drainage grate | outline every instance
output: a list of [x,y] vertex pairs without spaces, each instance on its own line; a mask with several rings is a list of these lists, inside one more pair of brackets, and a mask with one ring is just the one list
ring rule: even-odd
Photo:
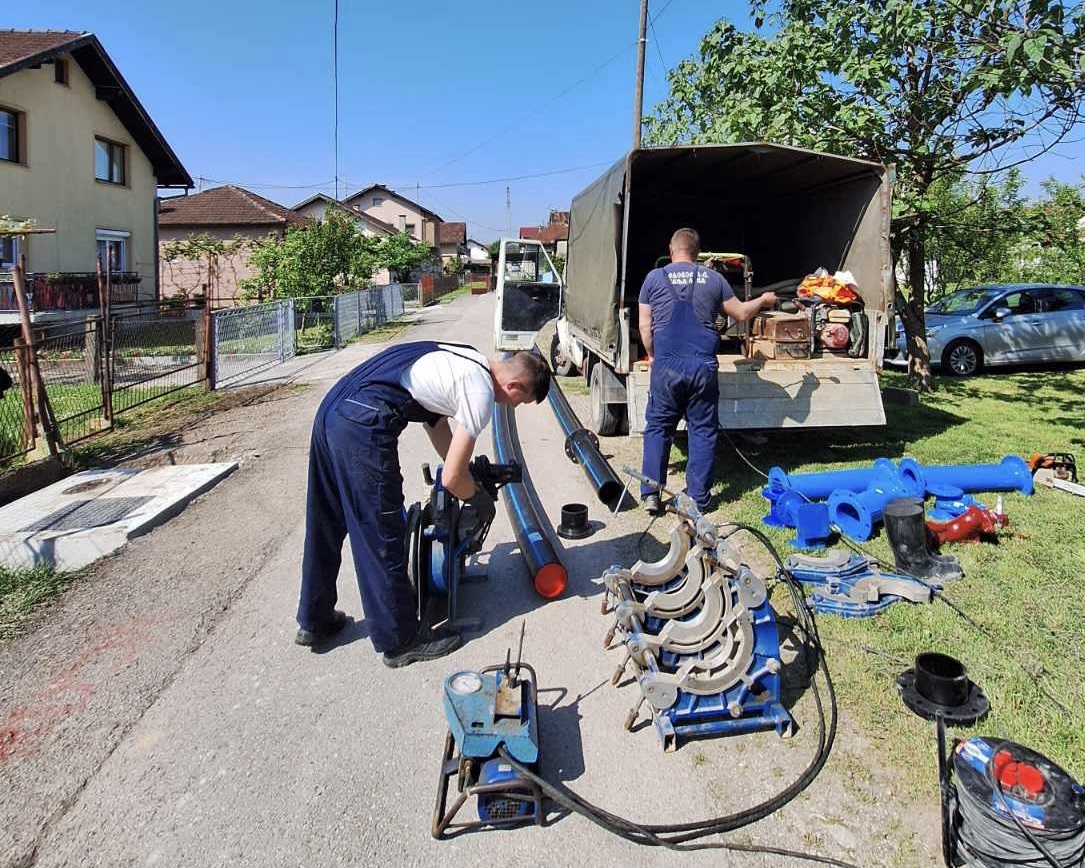
[[134,497],[102,498],[74,501],[25,527],[21,528],[19,532],[56,531],[70,531],[94,528],[118,522],[153,498],[153,496],[138,496]]

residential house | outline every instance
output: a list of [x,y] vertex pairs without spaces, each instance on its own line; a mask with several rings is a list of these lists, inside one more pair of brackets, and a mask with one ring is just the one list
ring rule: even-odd
[[520,239],[540,241],[552,256],[566,257],[569,233],[569,211],[550,210],[548,223],[544,226],[520,227],[519,234]]
[[[234,306],[242,300],[241,281],[256,274],[248,263],[252,242],[269,238],[282,239],[290,227],[306,225],[309,221],[301,214],[240,187],[225,185],[196,194],[163,200],[160,207],[159,232],[162,247],[160,279],[163,297],[205,298],[213,308]],[[194,239],[202,236],[228,242],[234,248],[223,255],[211,258],[205,256],[178,258],[171,255],[171,242]]]
[[374,184],[342,200],[342,204],[376,218],[392,226],[398,231],[405,231],[413,237],[435,248],[439,246],[437,226],[444,221],[439,215],[416,202],[380,184]]
[[343,202],[325,194],[319,193],[294,206],[291,210],[309,219],[320,220],[324,218],[328,208],[333,208],[352,217],[357,223],[360,230],[364,235],[383,237],[394,234],[398,231],[394,226],[362,211],[357,206],[352,207]]
[[[332,209],[350,216],[356,223],[362,234],[371,237],[387,237],[398,232],[393,226],[360,210],[357,206],[352,207],[323,193],[319,193],[295,205],[292,210],[305,217],[315,220],[323,220],[328,210]],[[386,284],[392,282],[388,269],[381,269],[371,277],[374,284]]]
[[457,266],[464,264],[467,258],[466,222],[442,222],[437,225],[437,249],[443,266],[447,269],[450,264],[455,262]]
[[[99,256],[110,273],[114,304],[158,298],[156,216],[158,188],[191,188],[194,182],[94,34],[85,32],[0,30],[0,215],[35,222],[37,229],[55,229],[55,233],[0,239],[0,271],[9,271],[21,255],[26,258],[34,320],[71,319],[99,306],[96,272]],[[9,273],[0,272],[0,324],[19,321]]]
[[468,260],[468,265],[489,265],[491,262],[491,256],[489,246],[481,243],[474,239],[469,238],[466,243]]

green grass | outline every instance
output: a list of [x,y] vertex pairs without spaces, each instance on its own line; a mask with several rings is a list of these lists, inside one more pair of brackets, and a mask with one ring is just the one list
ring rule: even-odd
[[15,634],[19,626],[36,608],[57,595],[67,587],[75,577],[76,573],[59,573],[46,566],[18,569],[0,565],[0,636],[5,638]]
[[[960,658],[991,699],[992,715],[974,731],[1016,740],[1052,757],[1079,778],[1085,777],[1085,683],[1081,673],[1085,660],[1085,499],[1040,487],[1032,498],[1014,492],[1003,496],[1011,524],[998,543],[962,543],[944,549],[960,558],[967,575],[949,586],[947,594],[994,635],[995,642],[979,633],[941,602],[914,606],[901,603],[873,619],[847,620],[824,615],[818,619],[843,709],[875,739],[875,744],[905,771],[913,786],[921,780],[929,796],[935,766],[930,726],[903,709],[893,682],[919,651],[938,650]],[[885,405],[889,424],[877,429],[791,430],[771,435],[767,445],[743,450],[763,471],[776,464],[791,472],[865,466],[881,455],[896,459],[906,454],[930,464],[993,462],[1008,454],[1085,450],[1085,368],[994,374],[966,380],[941,379],[920,406]],[[759,493],[764,480],[741,461],[724,438],[720,443],[716,489],[722,496],[721,514],[758,526],[768,503]],[[882,533],[863,546],[891,564],[891,553]],[[787,554],[789,532],[765,528],[781,552]],[[1069,718],[1042,696],[1039,682],[1072,712]],[[904,385],[902,376],[887,372],[883,385]],[[684,457],[678,448],[672,457],[684,471]],[[996,495],[978,495],[993,507]]]
[[446,304],[461,296],[468,295],[471,293],[471,287],[467,285],[451,291],[437,298],[436,301],[441,304]]
[[390,341],[399,337],[415,323],[410,319],[398,319],[377,325],[368,331],[361,334],[352,339],[351,343],[380,343]]

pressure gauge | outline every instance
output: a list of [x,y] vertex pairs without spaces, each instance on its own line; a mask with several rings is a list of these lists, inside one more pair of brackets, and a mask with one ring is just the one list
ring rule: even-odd
[[463,696],[475,693],[482,688],[482,680],[480,675],[473,671],[462,671],[450,676],[448,683],[449,688],[453,693]]

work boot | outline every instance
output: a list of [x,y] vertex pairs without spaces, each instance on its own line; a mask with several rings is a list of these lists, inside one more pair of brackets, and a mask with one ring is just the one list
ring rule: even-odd
[[296,644],[304,646],[313,646],[326,641],[341,631],[351,619],[341,610],[334,610],[331,620],[327,624],[310,631],[302,628],[298,630],[294,640]]
[[438,659],[459,648],[462,643],[461,634],[442,628],[435,630],[423,622],[413,639],[394,649],[384,652],[383,663],[390,668],[400,668],[419,661]]
[[963,572],[957,559],[950,556],[934,555],[928,547],[927,530],[924,519],[925,510],[922,502],[907,497],[890,501],[885,507],[883,517],[887,538],[893,551],[897,570],[937,586],[942,586],[945,582],[962,576]]
[[650,515],[659,516],[664,514],[665,510],[661,503],[660,497],[656,494],[649,494],[642,497],[642,505]]

